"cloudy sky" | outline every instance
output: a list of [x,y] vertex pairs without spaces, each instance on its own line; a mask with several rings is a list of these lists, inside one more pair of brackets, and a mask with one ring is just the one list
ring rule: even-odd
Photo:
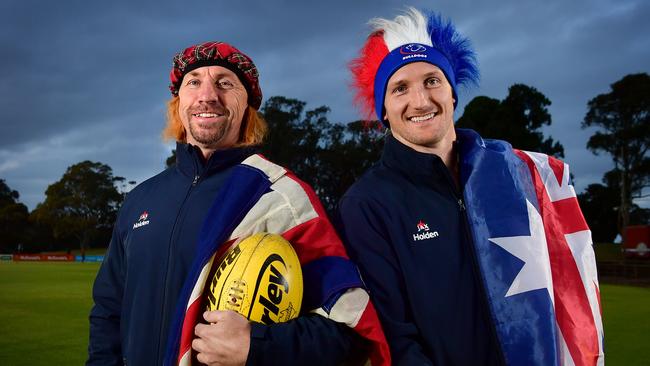
[[161,140],[160,133],[164,124],[164,104],[170,95],[167,88],[172,55],[191,44],[214,39],[232,43],[253,58],[260,71],[264,96],[280,95],[306,101],[310,109],[324,104],[331,108],[330,121],[347,122],[360,118],[353,104],[346,65],[362,45],[369,30],[366,22],[374,16],[392,18],[407,5],[436,10],[453,19],[460,31],[473,41],[483,76],[480,87],[461,94],[457,119],[466,103],[478,94],[503,99],[514,82],[534,86],[552,101],[550,109],[554,124],[544,132],[563,144],[579,193],[589,184],[597,181],[613,166],[608,156],[595,156],[584,147],[593,130],[580,129],[589,99],[609,91],[609,85],[630,73],[650,72],[650,2],[644,0],[538,1],[534,0],[480,1],[308,1],[87,1],[76,0],[54,1],[4,0],[0,5],[0,124],[0,177],[21,194],[20,200],[32,209],[43,200],[46,187],[60,178],[68,166],[86,159],[109,164],[117,175],[140,182],[162,170],[172,145]]

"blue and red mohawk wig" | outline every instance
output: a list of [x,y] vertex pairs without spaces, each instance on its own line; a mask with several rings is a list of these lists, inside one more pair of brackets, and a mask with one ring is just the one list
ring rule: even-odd
[[413,62],[427,62],[437,66],[443,71],[452,88],[454,99],[458,102],[457,91],[458,86],[478,85],[479,72],[475,54],[468,39],[458,33],[451,21],[443,19],[441,15],[433,12],[425,14],[410,6],[405,13],[392,20],[377,18],[370,20],[372,31],[358,57],[351,61],[349,66],[353,76],[352,86],[356,89],[355,103],[361,107],[367,119],[372,119],[374,113],[386,126],[388,121],[383,121],[384,110],[383,105],[386,86],[393,73],[406,64]]

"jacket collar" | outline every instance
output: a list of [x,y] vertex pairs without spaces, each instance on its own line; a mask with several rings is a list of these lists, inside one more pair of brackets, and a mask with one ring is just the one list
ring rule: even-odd
[[[438,174],[436,168],[445,166],[441,158],[435,154],[421,153],[405,145],[389,134],[386,138],[382,158],[383,163],[392,169],[398,170],[410,175],[416,175],[429,176]],[[478,133],[470,129],[456,128],[456,141],[454,141],[454,148],[458,154],[458,163],[462,165],[466,162],[464,157],[468,155],[470,150],[477,149],[486,149],[486,143]]]
[[249,156],[257,153],[257,147],[241,147],[224,150],[215,151],[207,161],[204,161],[199,148],[190,144],[177,142],[176,151],[176,165],[178,170],[185,175],[189,177],[200,176],[208,176],[233,166],[240,163]]
[[434,154],[425,153],[419,152],[404,144],[390,134],[386,136],[383,152],[381,159],[383,163],[390,169],[399,171],[409,176],[417,176],[425,178],[437,177],[441,168],[447,169],[441,158]]

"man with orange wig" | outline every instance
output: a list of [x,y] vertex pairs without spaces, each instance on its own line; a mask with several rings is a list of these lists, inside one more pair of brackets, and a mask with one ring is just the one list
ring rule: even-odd
[[[174,57],[170,88],[173,96],[168,105],[168,123],[163,135],[177,140],[176,165],[141,184],[130,192],[121,209],[107,254],[97,276],[93,290],[94,306],[90,315],[89,365],[189,365],[196,362],[212,365],[242,365],[285,364],[334,365],[352,357],[364,337],[371,350],[370,359],[374,365],[389,363],[387,347],[374,309],[356,271],[312,189],[284,168],[270,162],[256,152],[266,133],[267,125],[258,113],[262,98],[257,69],[250,58],[231,45],[221,42],[209,42],[189,47]],[[206,279],[213,265],[229,245],[260,231],[280,234],[293,245],[300,260],[304,279],[303,311],[297,319],[270,325],[255,323],[232,311],[204,311]]]

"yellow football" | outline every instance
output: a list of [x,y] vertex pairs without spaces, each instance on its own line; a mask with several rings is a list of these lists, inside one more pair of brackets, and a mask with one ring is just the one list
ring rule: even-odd
[[297,317],[300,311],[303,293],[303,282],[301,268],[297,255],[291,244],[280,235],[267,233],[257,233],[243,240],[228,250],[223,256],[208,285],[207,292],[207,310],[234,310],[250,320],[266,324],[284,322]]

